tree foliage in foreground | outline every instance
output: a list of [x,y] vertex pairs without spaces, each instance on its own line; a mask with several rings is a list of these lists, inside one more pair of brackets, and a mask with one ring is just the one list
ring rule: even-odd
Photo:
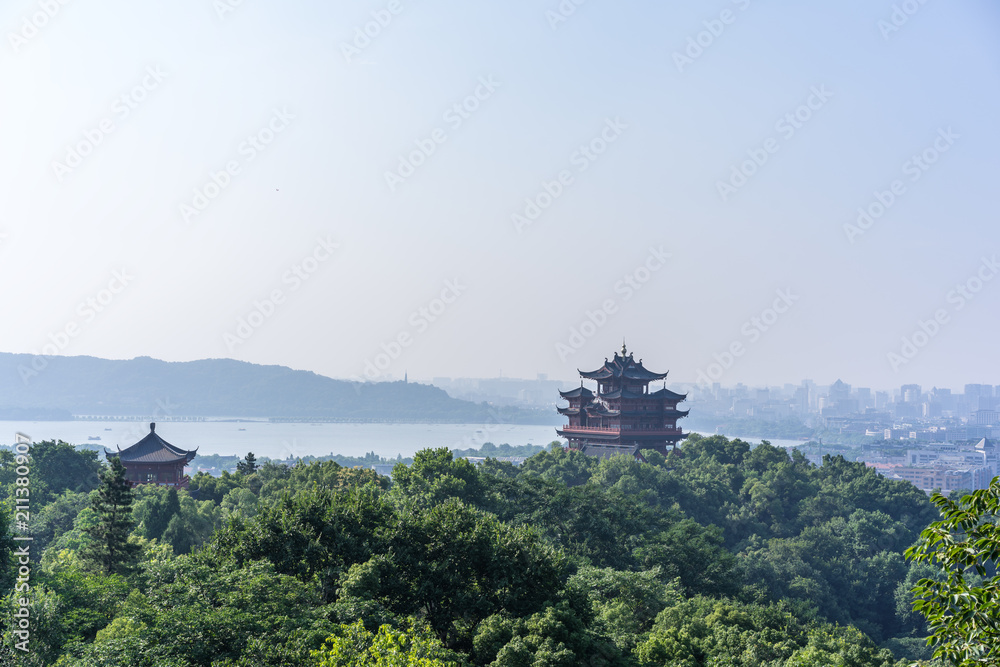
[[[127,501],[96,490],[94,508],[84,506],[87,496],[52,475],[53,495],[32,507],[44,556],[33,572],[28,600],[36,626],[29,665],[219,667],[337,664],[510,667],[799,666],[888,667],[894,658],[925,658],[915,646],[928,634],[923,615],[912,613],[909,589],[920,579],[935,579],[931,562],[906,563],[902,552],[935,517],[934,505],[912,485],[882,478],[863,465],[832,456],[819,468],[794,451],[719,437],[690,437],[677,457],[645,452],[646,463],[627,456],[601,460],[556,448],[533,456],[521,468],[489,459],[477,467],[444,449],[422,450],[390,480],[372,471],[320,460],[287,467],[269,462],[216,478],[197,474],[189,492],[147,487],[136,488],[130,525],[123,510],[115,534],[136,552],[137,564],[112,575],[91,554],[106,548],[108,507],[124,508]],[[0,606],[0,613],[13,614],[21,600],[11,591]],[[984,587],[974,570],[962,579],[970,590]],[[55,448],[49,471],[56,471],[65,448]],[[0,664],[12,657],[10,646],[0,645]]]
[[995,478],[988,489],[976,491],[956,501],[935,492],[931,498],[943,517],[921,533],[921,541],[906,551],[906,556],[916,562],[932,564],[939,569],[939,577],[921,579],[913,589],[916,600],[913,607],[927,618],[931,632],[929,643],[935,648],[934,656],[961,667],[1000,665],[1000,576],[996,573],[1000,560],[1000,527],[996,521],[1000,510],[1000,478]]
[[734,667],[768,667],[774,665],[802,667],[892,667],[895,661],[891,652],[880,648],[869,638],[855,628],[810,623],[798,616],[786,605],[750,605],[699,596],[670,605],[659,614],[647,639],[635,651],[640,667],[723,665]]
[[142,667],[220,665],[259,667],[309,664],[311,651],[318,649],[324,639],[332,634],[336,626],[330,622],[315,590],[293,578],[277,574],[268,562],[254,562],[243,568],[223,567],[192,556],[182,556],[147,565],[143,585],[131,592],[113,621],[97,634],[94,641],[78,648],[72,658],[60,663],[60,667]]
[[312,653],[318,667],[460,667],[461,656],[445,649],[439,640],[430,632],[417,629],[396,629],[389,625],[382,625],[375,634],[367,631],[360,620],[353,624],[340,626],[326,641],[321,649]]
[[126,477],[126,471],[119,458],[111,458],[109,468],[102,473],[100,485],[91,495],[91,507],[97,516],[97,523],[85,530],[91,541],[82,556],[107,574],[124,574],[130,572],[139,554],[139,546],[128,539],[135,524],[132,514],[134,493]]

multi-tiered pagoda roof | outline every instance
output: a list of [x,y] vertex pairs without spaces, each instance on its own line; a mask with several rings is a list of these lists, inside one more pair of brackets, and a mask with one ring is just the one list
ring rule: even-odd
[[[600,368],[594,371],[580,371],[581,387],[559,394],[569,403],[568,407],[558,408],[558,412],[568,418],[569,423],[556,433],[568,439],[570,447],[597,456],[610,456],[616,454],[630,454],[639,456],[642,449],[650,449],[666,453],[673,450],[676,444],[684,435],[676,423],[678,419],[687,416],[688,412],[677,409],[677,404],[686,399],[686,395],[666,389],[665,384],[660,390],[649,391],[649,382],[665,380],[667,373],[656,373],[645,368],[641,358],[637,361],[623,343],[621,354],[617,353]],[[582,385],[585,379],[597,382],[597,393]]]
[[657,373],[647,370],[642,364],[642,360],[635,361],[633,355],[628,353],[623,343],[621,356],[617,352],[609,363],[607,357],[603,366],[597,370],[588,372],[578,371],[582,378],[594,380],[623,379],[646,381],[656,381],[665,379],[669,373]]

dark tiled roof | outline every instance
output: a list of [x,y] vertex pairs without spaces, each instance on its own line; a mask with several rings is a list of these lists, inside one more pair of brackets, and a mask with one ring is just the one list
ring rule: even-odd
[[192,451],[183,450],[167,442],[155,433],[155,424],[150,424],[150,433],[138,442],[127,448],[116,453],[105,451],[107,459],[118,457],[124,463],[174,463],[182,461],[188,464],[196,455],[196,450]]
[[680,401],[686,399],[686,394],[679,394],[664,388],[663,389],[650,393],[649,396],[655,398],[664,398],[670,400],[675,400]]
[[572,390],[567,392],[559,391],[560,395],[564,398],[593,397],[593,392],[586,388],[581,386]]
[[612,378],[620,378],[644,381],[662,380],[667,377],[667,373],[657,373],[647,370],[640,361],[635,361],[632,353],[625,353],[624,348],[622,356],[616,353],[611,361],[606,361],[602,367],[594,371],[579,371],[581,377],[588,379],[601,380]]
[[605,366],[594,371],[584,372],[586,371],[579,371],[579,374],[583,377],[588,379],[599,380],[607,379],[615,376],[614,375],[613,371]]

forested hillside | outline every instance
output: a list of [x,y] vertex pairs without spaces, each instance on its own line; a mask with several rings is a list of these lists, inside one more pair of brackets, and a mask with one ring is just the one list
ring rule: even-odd
[[[908,563],[902,553],[939,514],[924,494],[908,483],[886,480],[863,465],[829,457],[820,468],[775,446],[691,435],[676,457],[647,452],[645,464],[625,456],[604,461],[557,449],[533,455],[521,468],[491,460],[477,467],[445,450],[424,450],[389,478],[325,461],[290,467],[244,463],[236,474],[194,477],[190,492],[148,487],[134,489],[129,524],[113,524],[106,506],[115,479],[94,453],[58,443],[34,444],[31,458],[32,564],[29,591],[13,592],[17,565],[9,558],[1,582],[6,591],[3,655],[18,664],[71,666],[466,665],[524,666],[799,665],[887,666],[928,657],[924,618],[912,611],[911,587],[932,568]],[[24,597],[34,622],[27,656],[16,651],[10,629]],[[4,450],[0,484],[9,512],[18,489],[12,453]],[[11,532],[0,543],[12,552]]]
[[558,423],[552,411],[490,406],[452,398],[443,390],[430,385],[401,382],[346,381],[276,365],[262,365],[229,359],[209,359],[186,362],[167,362],[146,357],[124,360],[112,360],[83,356],[42,356],[0,353],[0,375],[21,380],[0,384],[0,413],[11,419],[68,419],[70,415],[215,416],[298,419],[329,419],[469,423]]

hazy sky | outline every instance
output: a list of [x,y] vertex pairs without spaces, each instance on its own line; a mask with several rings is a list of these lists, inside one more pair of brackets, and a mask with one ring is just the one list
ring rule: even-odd
[[646,364],[680,382],[710,375],[724,384],[844,380],[860,386],[999,384],[1000,236],[996,218],[1000,146],[1000,6],[990,0],[622,2],[603,0],[464,2],[385,0],[351,3],[183,0],[166,3],[8,0],[0,10],[0,142],[1,351],[175,360],[226,357],[306,369],[335,377],[395,376],[576,376],[627,342]]

